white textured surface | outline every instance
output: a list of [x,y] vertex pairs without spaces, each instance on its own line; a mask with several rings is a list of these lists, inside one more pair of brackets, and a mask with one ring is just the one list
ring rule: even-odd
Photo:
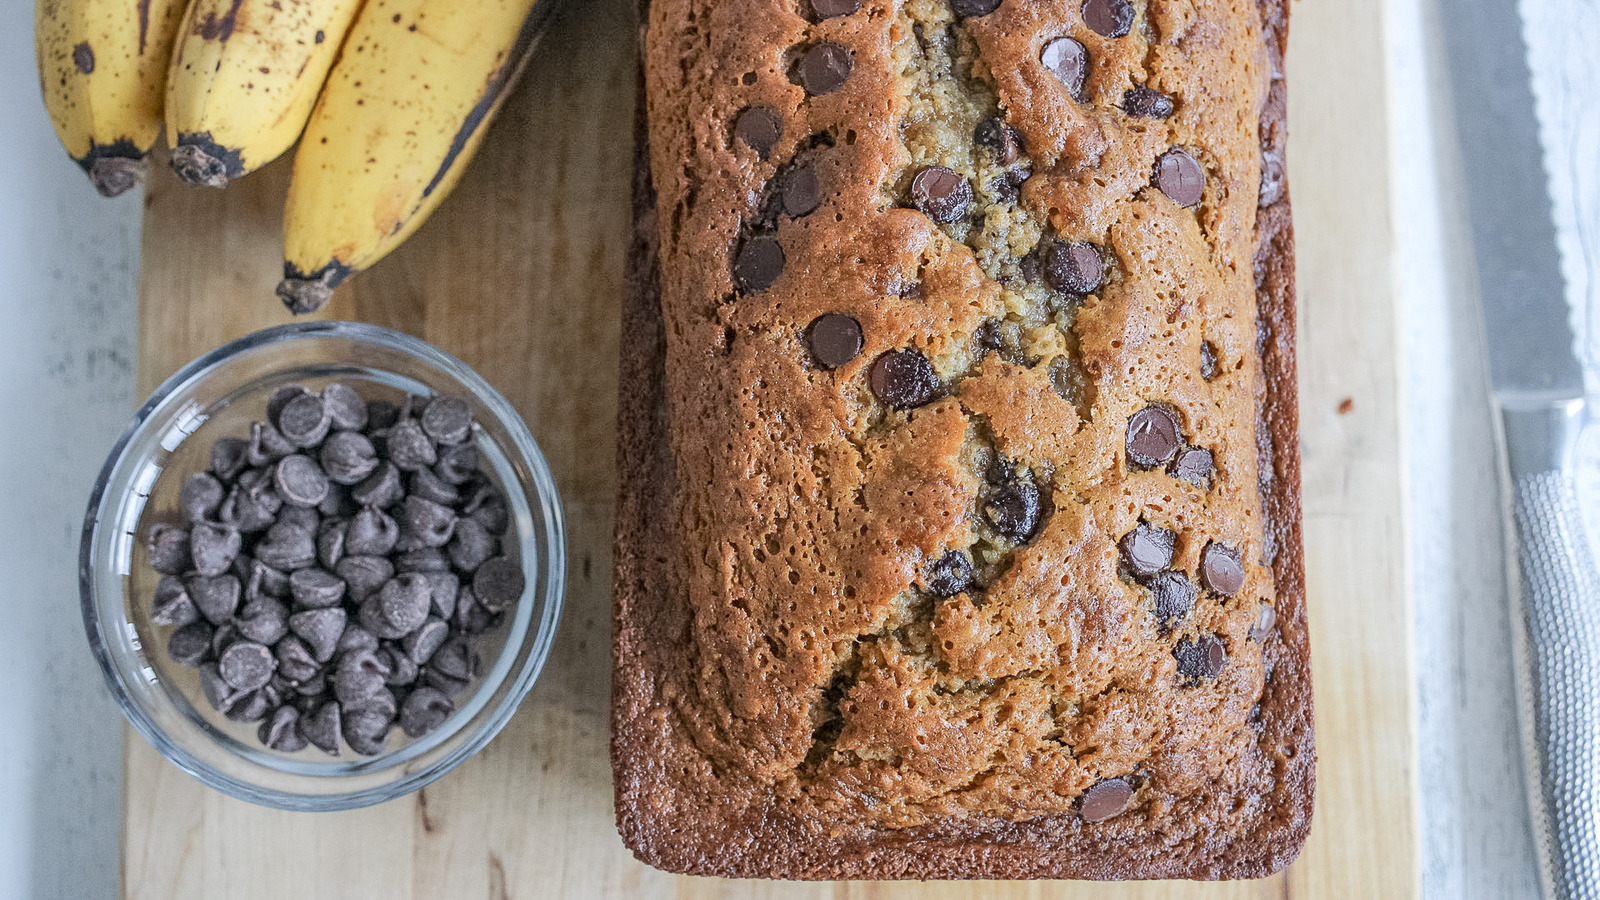
[[0,729],[0,899],[89,900],[115,896],[117,890],[122,722],[85,643],[79,612],[76,555],[84,505],[100,463],[132,411],[137,240],[140,205],[137,195],[105,202],[61,151],[42,108],[33,61],[31,3],[11,0],[0,4],[0,119],[7,127],[0,147],[0,386],[0,604],[7,621],[0,670],[8,714]]
[[[0,3],[0,119],[10,126],[0,149],[0,267],[5,327],[0,329],[0,423],[0,557],[13,639],[0,664],[14,719],[0,730],[0,898],[110,898],[117,890],[121,726],[82,638],[75,573],[81,509],[101,459],[132,411],[138,200],[101,201],[58,149],[38,101],[32,64],[30,3]],[[1392,0],[1398,219],[1402,238],[1413,539],[1420,691],[1424,890],[1429,898],[1523,898],[1537,895],[1514,726],[1497,486],[1472,270],[1437,36],[1448,0]],[[1546,127],[1566,275],[1575,300],[1600,301],[1600,58],[1600,5],[1588,0],[1523,0],[1530,43],[1545,61],[1536,86]],[[1585,349],[1600,360],[1600,319],[1585,318]]]

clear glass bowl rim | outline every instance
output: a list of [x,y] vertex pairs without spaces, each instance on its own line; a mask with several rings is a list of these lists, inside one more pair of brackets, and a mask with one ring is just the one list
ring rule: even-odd
[[[369,806],[409,794],[438,779],[480,751],[505,727],[533,686],[548,657],[559,623],[565,595],[565,531],[562,504],[547,462],[522,417],[502,394],[466,363],[430,343],[398,331],[366,323],[342,321],[295,322],[262,329],[225,344],[191,361],[163,382],[139,408],[110,451],[91,492],[81,535],[79,561],[80,605],[89,644],[110,691],[132,727],[167,760],[197,780],[235,798],[265,806],[294,811],[335,811]],[[93,560],[107,487],[134,439],[169,398],[208,375],[234,356],[274,344],[306,338],[332,338],[382,346],[405,353],[461,382],[498,419],[511,438],[514,452],[527,467],[529,483],[519,486],[533,494],[529,512],[543,521],[539,546],[542,593],[533,599],[540,603],[541,617],[530,624],[525,640],[534,644],[521,668],[507,673],[508,690],[481,725],[455,748],[427,766],[385,784],[348,792],[305,794],[269,788],[221,772],[172,740],[131,694],[102,634]],[[501,686],[485,682],[477,690],[496,690]],[[514,653],[517,647],[508,643],[502,653]]]

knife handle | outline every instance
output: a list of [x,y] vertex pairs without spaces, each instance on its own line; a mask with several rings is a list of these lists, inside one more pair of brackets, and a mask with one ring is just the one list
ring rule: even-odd
[[1533,830],[1547,900],[1600,900],[1600,577],[1586,536],[1571,467],[1574,444],[1583,419],[1582,400],[1501,408],[1500,427],[1507,465],[1515,565],[1512,614],[1524,756]]

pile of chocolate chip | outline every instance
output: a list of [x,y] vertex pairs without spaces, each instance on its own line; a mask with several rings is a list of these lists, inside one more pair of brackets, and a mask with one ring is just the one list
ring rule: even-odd
[[454,698],[481,672],[475,639],[496,625],[524,591],[524,569],[501,551],[501,538],[510,527],[506,498],[479,466],[471,409],[460,397],[368,401],[346,384],[330,383],[317,394],[297,384],[276,391],[247,439],[225,436],[211,446],[209,470],[187,475],[178,499],[183,525],[155,524],[146,534],[149,565],[161,575],[152,600],[151,622],[174,628],[167,645],[172,660],[197,669],[210,705],[235,722],[260,722],[259,739],[272,750],[295,753],[310,744],[338,756],[341,738],[358,755],[381,753],[395,724],[412,739],[430,732],[455,711]]

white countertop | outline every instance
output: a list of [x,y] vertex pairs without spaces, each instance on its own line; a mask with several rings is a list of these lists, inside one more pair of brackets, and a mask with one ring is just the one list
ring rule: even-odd
[[[10,128],[0,150],[0,274],[6,289],[7,328],[0,329],[0,431],[0,568],[7,586],[6,609],[22,626],[0,666],[13,714],[0,730],[0,897],[79,900],[117,895],[122,722],[83,640],[75,572],[82,509],[102,459],[133,411],[139,198],[100,199],[58,148],[38,97],[31,48],[31,4],[0,3],[0,117]],[[1443,72],[1436,39],[1439,0],[1392,0],[1391,37],[1396,93],[1397,221],[1402,240],[1413,577],[1415,582],[1424,894],[1436,898],[1534,897],[1537,891],[1514,725],[1498,492],[1472,269],[1447,111],[1441,111]],[[1577,299],[1600,293],[1600,104],[1573,102],[1577,86],[1600,92],[1600,7],[1580,0],[1523,0],[1532,46],[1564,65],[1540,76],[1540,111],[1549,116],[1566,273]],[[1585,317],[1581,329],[1592,352],[1600,322]],[[1589,440],[1590,472],[1600,473],[1600,441]]]

